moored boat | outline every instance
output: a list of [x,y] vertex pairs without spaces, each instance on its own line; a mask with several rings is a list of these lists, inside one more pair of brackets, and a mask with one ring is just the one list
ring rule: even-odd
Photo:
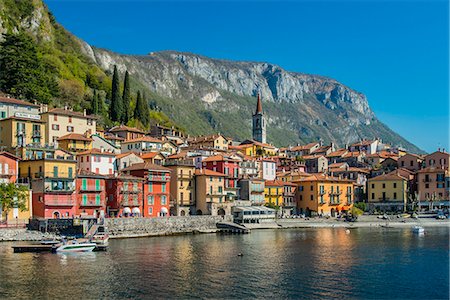
[[413,233],[421,234],[425,232],[424,228],[421,226],[416,225],[416,227],[415,225],[412,229]]
[[74,242],[70,243],[67,243],[63,244],[56,249],[56,252],[91,252],[96,248],[96,244],[95,243],[87,242],[77,243],[79,242]]

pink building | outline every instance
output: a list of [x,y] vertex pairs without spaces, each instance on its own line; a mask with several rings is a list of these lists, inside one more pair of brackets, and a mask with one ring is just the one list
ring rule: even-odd
[[238,160],[222,155],[216,155],[207,158],[203,160],[203,167],[209,170],[216,172],[222,173],[226,175],[225,184],[224,188],[226,193],[229,197],[236,197],[237,195],[238,184],[239,174],[239,169],[240,169]]
[[96,149],[90,149],[92,150],[85,151],[77,154],[77,169],[101,175],[110,175],[114,174],[115,166],[116,155],[111,152],[105,152],[104,150]]

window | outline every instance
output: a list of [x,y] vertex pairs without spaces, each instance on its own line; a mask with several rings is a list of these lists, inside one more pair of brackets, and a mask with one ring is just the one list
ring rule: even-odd
[[429,184],[427,182],[425,185],[425,188],[429,189],[427,188],[429,188]]
[[182,191],[180,194],[180,201],[183,202],[184,200],[184,194]]
[[410,163],[411,168],[412,167],[414,162],[411,160]]
[[393,188],[397,188],[397,183],[394,182],[393,184]]
[[213,193],[213,188],[214,187],[210,186],[210,193],[208,194],[212,195]]
[[154,196],[152,195],[148,195],[147,198],[148,205],[154,205]]
[[311,191],[313,191],[313,185],[311,185],[310,188]]
[[72,123],[72,117],[70,115],[68,118],[68,122],[71,123]]
[[52,126],[52,130],[59,131],[59,125],[57,124],[53,124]]
[[96,205],[100,205],[101,199],[101,195],[99,194],[97,194],[95,198],[95,203]]
[[401,165],[402,167],[406,164],[405,163],[404,161],[401,161]]
[[93,120],[91,119],[87,119],[87,125],[93,125]]
[[385,183],[383,183],[382,186],[383,190],[385,187]]
[[149,215],[153,215],[153,208],[151,207],[148,208],[148,213]]
[[82,196],[82,203],[83,205],[87,205],[88,199],[86,194],[85,194],[83,195]]
[[97,180],[96,178],[95,185],[97,191],[101,190],[100,180],[98,178]]
[[394,200],[398,199],[397,198],[397,194],[395,191],[393,194]]
[[373,192],[371,195],[371,199],[374,200],[375,198],[375,194]]
[[310,200],[313,201],[313,195],[310,195]]
[[300,195],[300,201],[303,201],[303,197],[304,196]]
[[213,180],[213,177],[210,176],[210,182],[214,181]]
[[149,182],[148,185],[149,192],[153,192],[153,183],[151,182]]
[[72,126],[67,126],[67,131],[69,132],[73,132],[74,131],[74,127]]
[[87,179],[82,179],[82,190],[86,190],[87,188]]
[[53,171],[53,175],[54,177],[58,177],[58,167],[56,166],[54,166]]
[[304,187],[303,186],[299,186],[299,191],[304,191]]
[[166,184],[164,183],[162,183],[161,189],[162,187],[162,192],[165,193],[166,191]]
[[57,121],[58,119],[57,115],[54,115],[54,121]]
[[166,205],[167,204],[167,200],[165,199],[168,198],[164,195],[162,196],[161,197],[161,205]]
[[1,112],[1,116],[2,120],[4,118],[6,118],[6,112],[4,111]]

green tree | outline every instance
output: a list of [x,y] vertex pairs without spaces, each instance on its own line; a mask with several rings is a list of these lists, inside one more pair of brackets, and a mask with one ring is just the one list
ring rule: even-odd
[[16,185],[12,183],[6,184],[0,184],[0,204],[2,211],[3,215],[5,215],[5,221],[7,222],[8,215],[11,209],[17,208],[21,211],[27,210],[26,204],[28,197],[28,188],[22,185]]
[[117,68],[115,64],[112,82],[111,96],[110,113],[110,119],[113,121],[122,121],[123,109],[123,105],[122,98],[120,95],[120,89],[119,76]]
[[128,71],[126,71],[124,80],[124,84],[123,97],[122,96],[123,102],[123,108],[122,121],[124,124],[128,123],[128,122],[131,117],[130,105],[131,103],[131,95],[130,88],[129,75]]
[[4,39],[0,44],[0,89],[5,92],[10,94],[18,98],[22,98],[30,100],[37,100],[44,103],[49,103],[53,97],[58,96],[58,85],[55,77],[43,62],[42,55],[34,42],[30,37],[20,31],[18,34],[3,34]]
[[100,107],[99,99],[100,101],[99,97],[100,95],[96,92],[98,91],[94,90],[93,95],[92,101],[91,104],[91,110],[92,114],[98,115],[99,113],[99,105]]
[[134,113],[134,118],[139,121],[146,127],[148,127],[150,119],[149,116],[149,109],[148,104],[145,98],[141,97],[141,92],[139,91],[138,90],[137,95],[136,105]]

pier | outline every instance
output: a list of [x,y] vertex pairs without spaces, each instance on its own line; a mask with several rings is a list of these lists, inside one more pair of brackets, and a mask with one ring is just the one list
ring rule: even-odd
[[218,227],[220,233],[243,234],[247,234],[250,233],[250,229],[246,228],[245,226],[230,222],[219,222],[217,223],[216,224],[217,229]]

